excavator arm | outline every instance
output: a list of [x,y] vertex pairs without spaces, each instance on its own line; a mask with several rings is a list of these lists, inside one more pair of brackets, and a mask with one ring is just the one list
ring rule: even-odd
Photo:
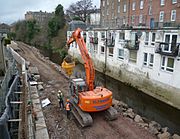
[[80,50],[81,56],[84,62],[84,64],[86,75],[86,82],[89,88],[89,91],[92,91],[94,88],[94,84],[95,72],[92,60],[88,53],[88,51],[86,45],[84,41],[84,39],[81,35],[81,31],[83,31],[79,28],[77,28],[72,34],[70,38],[67,43],[67,45],[69,45],[75,41],[76,41],[76,42],[78,45]]

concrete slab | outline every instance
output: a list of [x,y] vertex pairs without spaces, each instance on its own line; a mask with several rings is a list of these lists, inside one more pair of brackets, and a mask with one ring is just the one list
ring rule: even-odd
[[35,75],[39,75],[39,72],[37,67],[29,67],[29,71],[30,73]]

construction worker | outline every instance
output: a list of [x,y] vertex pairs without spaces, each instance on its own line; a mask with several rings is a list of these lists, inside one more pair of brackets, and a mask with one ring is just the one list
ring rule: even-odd
[[69,99],[67,99],[66,108],[67,115],[67,119],[70,119],[70,109],[71,111]]
[[57,95],[59,103],[60,109],[61,111],[61,105],[63,109],[65,108],[64,105],[63,97],[64,97],[62,92],[61,91],[60,89],[58,92],[58,95]]

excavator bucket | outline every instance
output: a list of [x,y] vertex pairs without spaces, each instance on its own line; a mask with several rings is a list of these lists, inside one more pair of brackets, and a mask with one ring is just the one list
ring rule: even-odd
[[71,76],[73,72],[74,66],[75,68],[75,63],[72,58],[73,57],[67,56],[66,56],[63,61],[61,65],[64,70],[68,76]]

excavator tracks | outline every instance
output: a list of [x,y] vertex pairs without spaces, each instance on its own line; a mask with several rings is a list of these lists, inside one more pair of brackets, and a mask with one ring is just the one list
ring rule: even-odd
[[114,120],[117,119],[118,115],[117,110],[115,109],[111,106],[110,108],[104,111],[106,119],[110,120]]
[[91,124],[92,126],[93,120],[90,114],[86,112],[84,112],[73,102],[70,103],[72,104],[71,111],[75,117],[81,125],[83,127],[90,126]]

